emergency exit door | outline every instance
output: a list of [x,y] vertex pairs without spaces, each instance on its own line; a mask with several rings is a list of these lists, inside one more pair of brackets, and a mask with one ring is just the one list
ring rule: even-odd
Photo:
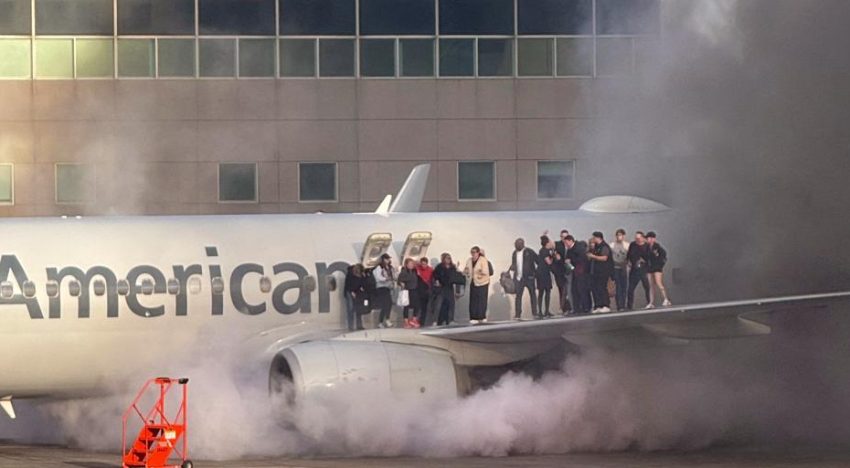
[[380,258],[390,248],[392,241],[392,235],[389,233],[374,233],[369,235],[364,245],[361,257],[361,262],[365,268],[372,268],[378,265]]
[[428,249],[432,240],[432,232],[422,231],[420,232],[414,232],[409,234],[404,244],[400,261],[402,265],[406,259],[411,258],[418,261],[421,258],[427,256]]

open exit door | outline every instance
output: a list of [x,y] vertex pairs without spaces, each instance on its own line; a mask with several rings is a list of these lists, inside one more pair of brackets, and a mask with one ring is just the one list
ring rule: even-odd
[[432,240],[432,232],[422,231],[420,232],[414,232],[409,234],[402,249],[402,254],[400,260],[402,266],[406,258],[411,258],[417,261],[421,258],[427,256],[428,249]]
[[361,257],[361,262],[365,268],[373,268],[379,264],[380,257],[388,250],[392,243],[392,235],[389,233],[374,233],[369,235],[364,245]]

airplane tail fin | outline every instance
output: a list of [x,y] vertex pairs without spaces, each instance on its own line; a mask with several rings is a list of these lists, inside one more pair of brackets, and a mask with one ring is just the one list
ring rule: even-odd
[[422,164],[413,168],[403,185],[395,197],[391,195],[386,196],[378,208],[374,213],[385,215],[391,213],[406,213],[419,212],[424,195],[430,170],[430,164]]

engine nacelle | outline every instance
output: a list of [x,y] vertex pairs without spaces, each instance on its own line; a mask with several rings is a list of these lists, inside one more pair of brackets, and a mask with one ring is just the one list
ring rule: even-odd
[[419,396],[425,398],[455,397],[461,390],[458,371],[449,352],[421,346],[371,341],[325,340],[302,343],[285,349],[275,357],[270,370],[270,388],[273,393],[279,391],[287,384],[291,384],[294,398],[314,392],[353,386],[363,386],[376,391],[389,391],[400,396]]

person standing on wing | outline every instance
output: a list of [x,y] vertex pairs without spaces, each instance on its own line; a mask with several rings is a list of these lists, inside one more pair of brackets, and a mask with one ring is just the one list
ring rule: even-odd
[[535,293],[535,280],[538,260],[536,254],[532,249],[525,247],[524,239],[518,238],[515,242],[515,250],[512,255],[512,261],[510,269],[516,286],[515,307],[515,320],[521,319],[522,313],[522,307],[524,292],[527,290],[530,297],[531,307],[533,316],[538,317]]
[[649,245],[649,267],[648,267],[650,287],[653,292],[656,287],[660,292],[663,299],[662,306],[667,307],[671,306],[672,304],[668,297],[666,289],[663,280],[663,270],[667,260],[667,252],[656,239],[656,233],[652,231],[647,233],[646,238]]
[[487,322],[487,314],[490,280],[494,272],[492,266],[482,250],[477,246],[473,246],[470,252],[470,257],[467,261],[464,270],[464,275],[470,279],[469,304],[469,314],[470,322],[474,324]]

